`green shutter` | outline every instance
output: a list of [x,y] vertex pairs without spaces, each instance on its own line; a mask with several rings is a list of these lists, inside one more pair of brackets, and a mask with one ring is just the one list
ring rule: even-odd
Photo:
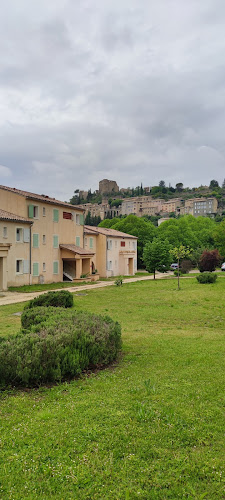
[[53,220],[54,222],[58,222],[59,220],[59,210],[57,209],[53,209]]
[[80,225],[84,225],[84,216],[82,213],[80,216]]
[[53,274],[58,274],[58,261],[54,261],[53,264]]
[[39,263],[33,263],[33,276],[39,276]]
[[93,239],[94,238],[90,237],[90,248],[93,248]]
[[34,232],[33,237],[33,246],[34,248],[38,248],[39,246],[39,234],[35,234]]
[[76,238],[76,246],[80,246],[80,238],[78,235]]
[[28,208],[28,214],[29,218],[33,218],[34,216],[34,205],[29,205]]
[[54,235],[53,238],[53,248],[58,248],[58,235]]

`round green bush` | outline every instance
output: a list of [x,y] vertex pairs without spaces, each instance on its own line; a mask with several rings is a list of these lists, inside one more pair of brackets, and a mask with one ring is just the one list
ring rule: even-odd
[[211,272],[203,272],[197,276],[196,277],[197,281],[202,284],[213,283],[215,282],[217,278],[217,274],[215,274]]
[[35,307],[44,306],[48,307],[50,306],[57,307],[61,307],[68,308],[73,307],[73,295],[70,291],[63,290],[56,292],[52,291],[43,294],[30,301],[29,302],[23,309],[27,309]]
[[48,315],[44,322],[37,308],[39,320],[33,327],[28,318],[24,323],[28,328],[25,335],[22,330],[19,335],[10,338],[0,344],[0,387],[6,387],[7,385],[36,386],[49,382],[58,382],[79,375],[84,370],[104,366],[115,360],[121,347],[121,327],[108,316],[103,317],[84,312],[80,312],[61,310]]

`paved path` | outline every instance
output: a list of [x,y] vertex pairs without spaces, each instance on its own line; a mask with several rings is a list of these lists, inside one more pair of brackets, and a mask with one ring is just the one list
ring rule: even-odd
[[[24,293],[18,292],[10,292],[8,291],[4,292],[0,292],[0,306],[3,305],[25,302],[39,296],[40,295],[48,292],[47,290],[39,292]],[[82,285],[75,287],[69,287],[63,289],[74,293],[80,292],[81,293],[85,290],[89,290],[107,287],[110,286],[115,286],[114,281],[100,281],[93,284]],[[145,276],[123,279],[123,283],[131,283],[140,281],[151,280],[154,278],[152,274],[151,276]],[[157,271],[156,275],[157,279],[165,278],[169,276],[173,276],[173,272],[163,273],[158,273]],[[58,289],[53,291],[58,291],[62,290],[62,289]]]

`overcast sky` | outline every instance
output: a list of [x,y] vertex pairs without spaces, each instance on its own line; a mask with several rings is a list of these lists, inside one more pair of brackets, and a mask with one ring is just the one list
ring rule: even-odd
[[225,0],[24,0],[12,1],[0,0],[1,12],[0,36],[0,183],[68,200],[76,188],[97,190],[99,180],[106,178],[116,180],[120,187],[147,186],[155,185],[162,179],[173,185],[179,182],[191,187],[209,183],[212,178],[222,183],[225,174]]

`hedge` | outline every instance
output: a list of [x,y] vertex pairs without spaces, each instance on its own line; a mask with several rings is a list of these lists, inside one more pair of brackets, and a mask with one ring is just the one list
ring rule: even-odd
[[121,347],[121,329],[119,323],[115,322],[108,316],[103,317],[84,312],[67,311],[63,310],[58,314],[49,314],[43,322],[39,310],[37,310],[40,322],[33,325],[26,319],[26,335],[22,329],[20,334],[0,343],[0,385],[3,389],[6,385],[37,386],[49,382],[57,382],[80,375],[83,370],[104,366],[115,360]]
[[73,307],[73,295],[70,291],[62,290],[57,292],[52,291],[43,294],[30,301],[29,302],[24,308],[25,309],[34,308],[32,307],[46,306],[61,307],[68,308]]

